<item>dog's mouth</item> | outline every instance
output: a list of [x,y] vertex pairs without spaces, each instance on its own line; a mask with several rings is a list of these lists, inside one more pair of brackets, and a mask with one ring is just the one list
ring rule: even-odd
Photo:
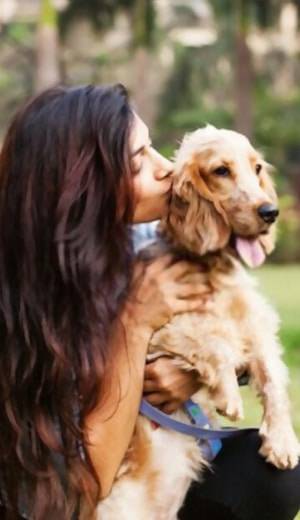
[[231,245],[235,250],[241,259],[248,267],[252,268],[256,268],[263,264],[266,258],[266,253],[263,246],[258,237],[243,237],[235,235],[232,235],[230,242]]

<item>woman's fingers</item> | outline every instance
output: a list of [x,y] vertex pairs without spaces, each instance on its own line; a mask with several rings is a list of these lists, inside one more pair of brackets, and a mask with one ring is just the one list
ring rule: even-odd
[[147,394],[145,397],[146,399],[151,405],[156,406],[160,406],[165,403],[168,402],[169,398],[167,393],[159,392],[154,392]]
[[167,391],[166,384],[170,373],[170,369],[172,370],[174,366],[171,360],[168,356],[160,356],[160,357],[147,363],[145,367],[144,376],[144,393],[154,392]]
[[146,379],[147,376],[145,372],[145,377],[143,391],[147,394],[152,392],[157,391],[158,388],[157,383],[155,380],[151,379]]
[[171,414],[175,412],[181,407],[182,403],[179,401],[168,401],[170,402],[163,403],[160,407],[161,411],[167,414]]
[[187,371],[177,366],[171,358],[163,356],[148,363],[145,369],[144,394],[145,398],[154,406],[158,407],[167,413],[171,413],[175,411],[200,388],[199,375],[196,370]]
[[201,266],[185,261],[174,262],[172,255],[168,254],[155,260],[150,264],[138,262],[134,270],[133,282],[130,288],[130,293],[128,297],[127,306],[131,319],[148,327],[154,330],[158,329],[170,320],[174,314],[188,312],[202,312],[208,308],[206,300],[208,299],[212,288],[206,283],[206,274],[201,271]]
[[150,276],[154,276],[160,273],[161,272],[166,270],[171,263],[173,258],[171,254],[167,254],[156,259],[149,265],[147,269]]
[[166,396],[160,393],[158,394],[153,393],[148,396],[147,394],[146,399],[152,406],[154,406],[158,408],[163,412],[167,414],[171,414],[178,410],[181,406],[183,404],[179,401],[169,401]]
[[202,283],[197,283],[199,284],[181,284],[176,285],[176,293],[177,297],[182,298],[188,298],[194,296],[209,296],[212,292],[210,287],[206,284]]
[[176,299],[174,302],[173,306],[175,313],[196,312],[204,312],[208,311],[212,309],[212,302],[208,299],[201,297],[202,298],[188,299]]
[[169,267],[167,272],[168,276],[176,280],[188,273],[193,273],[200,272],[201,270],[201,266],[197,264],[193,264],[190,262],[184,261],[180,261],[175,263]]
[[147,272],[149,276],[155,276],[162,272],[166,271],[166,270],[172,261],[172,256],[170,253],[156,259],[149,264],[145,263],[143,260],[139,260],[135,263],[133,275],[133,282],[139,278]]

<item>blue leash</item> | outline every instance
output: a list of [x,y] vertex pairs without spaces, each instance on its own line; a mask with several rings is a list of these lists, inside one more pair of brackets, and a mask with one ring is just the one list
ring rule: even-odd
[[195,438],[200,442],[205,451],[204,455],[207,456],[208,460],[213,460],[222,447],[221,439],[240,436],[247,433],[257,431],[257,428],[234,428],[226,427],[218,429],[212,429],[209,420],[198,405],[191,400],[184,402],[184,408],[194,424],[189,424],[183,423],[175,419],[149,404],[144,398],[140,407],[140,413],[155,422],[161,426]]
[[[198,405],[190,399],[184,403],[184,407],[185,411],[190,418],[193,423],[202,428],[211,430],[212,426],[208,418],[199,405]],[[215,458],[222,448],[222,441],[219,439],[205,440],[199,439],[198,442],[201,449],[202,455],[207,459],[205,460],[211,461]]]

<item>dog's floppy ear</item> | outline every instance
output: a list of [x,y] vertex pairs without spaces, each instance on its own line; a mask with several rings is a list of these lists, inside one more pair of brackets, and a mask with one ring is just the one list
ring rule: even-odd
[[181,244],[185,245],[190,250],[201,255],[221,249],[227,244],[230,234],[225,215],[219,202],[215,200],[213,195],[208,188],[202,176],[199,167],[200,162],[199,158],[186,164],[181,172],[175,177],[169,219],[169,223],[175,236]]
[[[273,169],[273,166],[265,162],[265,167],[261,173],[260,178],[260,185],[263,190],[267,195],[273,204],[278,204],[278,198],[275,190],[274,183],[270,174]],[[265,252],[267,255],[271,254],[275,247],[277,226],[275,224],[271,225],[267,234],[260,237],[259,240],[263,247]]]

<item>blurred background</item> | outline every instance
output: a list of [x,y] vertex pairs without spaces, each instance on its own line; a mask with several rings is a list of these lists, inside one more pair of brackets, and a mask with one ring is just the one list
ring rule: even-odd
[[[275,177],[280,197],[281,215],[277,248],[267,266],[257,272],[263,289],[280,312],[283,321],[281,335],[292,376],[291,392],[294,405],[295,423],[300,434],[300,144],[300,0],[0,0],[0,142],[11,116],[22,101],[32,94],[56,83],[73,84],[122,82],[128,87],[137,110],[150,127],[154,143],[166,156],[171,156],[183,134],[207,123],[236,129],[248,135],[276,169]],[[249,422],[258,412],[255,402],[249,401]]]

